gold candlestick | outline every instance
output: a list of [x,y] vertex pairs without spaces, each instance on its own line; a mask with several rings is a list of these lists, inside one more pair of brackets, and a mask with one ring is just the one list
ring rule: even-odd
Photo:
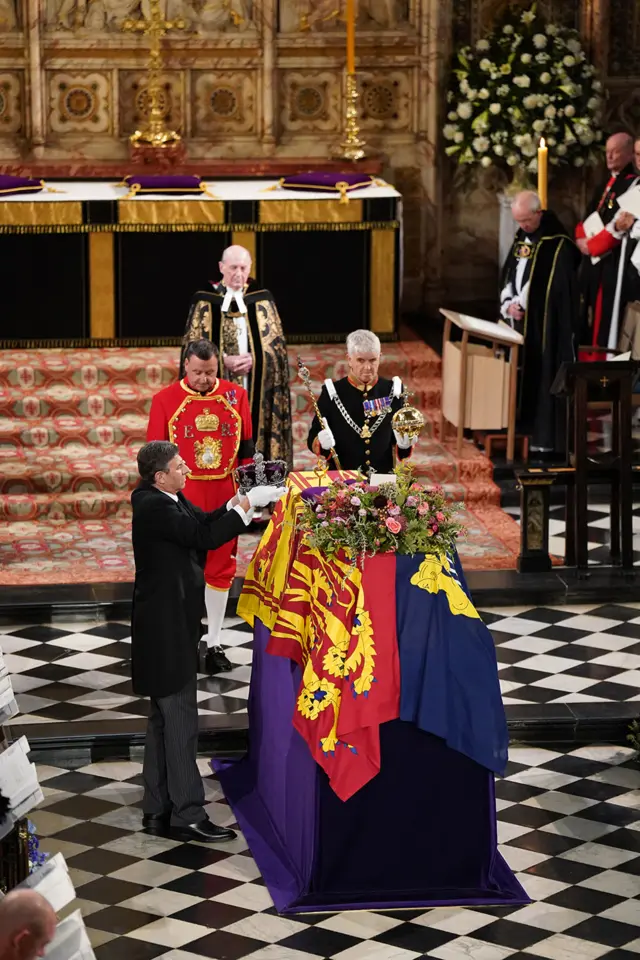
[[182,139],[179,133],[166,127],[161,102],[162,86],[161,79],[162,63],[161,40],[168,31],[174,29],[185,29],[186,21],[181,18],[169,20],[162,17],[159,0],[150,0],[150,18],[141,20],[125,19],[122,24],[122,30],[132,32],[140,32],[149,37],[150,43],[147,71],[147,93],[149,100],[149,113],[147,123],[140,129],[135,131],[129,138],[133,147],[150,147],[161,150],[174,149]]
[[366,142],[359,137],[360,132],[358,122],[357,103],[359,96],[357,88],[357,77],[356,73],[347,72],[345,76],[345,139],[340,143],[337,154],[339,158],[355,162],[364,158]]

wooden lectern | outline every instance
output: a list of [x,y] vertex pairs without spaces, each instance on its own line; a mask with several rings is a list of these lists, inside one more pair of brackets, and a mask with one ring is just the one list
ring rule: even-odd
[[[440,435],[444,440],[446,421],[457,427],[457,455],[461,457],[464,429],[483,430],[501,430],[507,427],[507,460],[510,464],[514,459],[518,364],[518,352],[524,341],[523,336],[507,325],[483,320],[441,308],[445,320],[442,355],[442,396],[440,426]],[[451,341],[451,334],[453,325],[462,331],[462,341]],[[483,345],[469,342],[471,337],[483,341]],[[500,348],[509,349],[509,355],[506,359]]]
[[[633,573],[632,490],[632,395],[640,364],[635,361],[568,362],[562,365],[551,388],[552,395],[569,397],[567,434],[569,459],[575,471],[575,479],[567,493],[567,565],[575,565],[582,574],[588,570],[588,530],[587,521],[588,485],[590,481],[611,482],[612,490],[611,519],[611,559],[613,564],[621,564],[624,572]],[[604,454],[589,454],[587,445],[588,405],[589,401],[604,401],[612,404],[612,449]]]

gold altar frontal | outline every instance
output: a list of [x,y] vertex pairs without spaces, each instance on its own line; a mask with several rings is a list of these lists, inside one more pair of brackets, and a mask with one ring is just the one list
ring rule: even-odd
[[[127,197],[127,190],[111,183],[57,182],[54,192],[3,198],[0,222],[0,279],[8,295],[3,338],[44,342],[52,334],[32,327],[19,307],[21,292],[15,285],[16,247],[22,245],[21,264],[43,258],[50,266],[58,254],[65,257],[65,268],[52,272],[47,281],[54,321],[46,326],[59,338],[115,340],[131,338],[160,339],[180,335],[191,294],[218,277],[217,263],[224,248],[233,243],[246,247],[253,257],[253,275],[275,294],[287,335],[307,339],[326,339],[327,334],[339,335],[360,326],[391,337],[396,330],[399,292],[399,193],[390,186],[372,186],[352,192],[346,201],[307,190],[303,195],[279,188],[276,181],[209,182],[209,195]],[[69,274],[68,259],[79,260],[76,274]],[[56,308],[56,282],[63,284]]]

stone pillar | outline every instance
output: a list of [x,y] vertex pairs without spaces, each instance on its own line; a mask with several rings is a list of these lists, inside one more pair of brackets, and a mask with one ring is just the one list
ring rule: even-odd
[[39,0],[27,0],[25,32],[27,40],[28,64],[27,100],[30,121],[30,139],[34,155],[38,156],[42,154],[45,141],[45,133],[43,99],[44,76],[42,69],[41,44],[41,8]]
[[275,0],[261,0],[262,54],[261,85],[262,99],[262,146],[264,154],[273,155],[276,144],[276,138],[274,114],[274,107],[276,99],[275,80],[276,76],[275,65],[275,26],[277,15],[277,9]]

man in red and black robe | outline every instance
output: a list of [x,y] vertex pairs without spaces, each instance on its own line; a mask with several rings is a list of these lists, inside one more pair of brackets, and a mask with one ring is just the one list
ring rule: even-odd
[[[633,139],[628,133],[616,133],[608,139],[606,145],[606,156],[609,176],[606,182],[597,189],[588,208],[584,219],[576,228],[576,243],[584,256],[581,268],[581,345],[597,346],[606,348],[609,344],[609,336],[617,283],[620,258],[621,235],[614,225],[620,212],[617,201],[632,185],[636,176],[633,166]],[[591,237],[587,237],[584,224],[588,217],[595,212],[599,214],[604,228]],[[606,356],[600,351],[583,351],[580,356],[581,360],[602,359]]]

